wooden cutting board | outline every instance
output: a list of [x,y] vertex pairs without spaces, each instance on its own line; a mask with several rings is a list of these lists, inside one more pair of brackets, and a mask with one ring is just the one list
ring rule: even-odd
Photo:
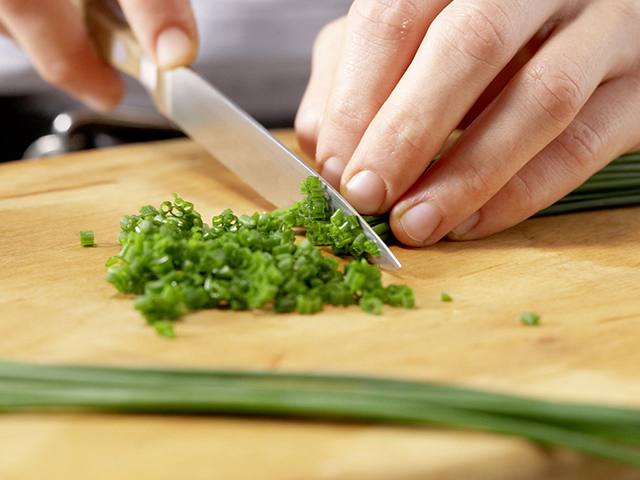
[[[393,247],[404,268],[396,275],[385,274],[385,282],[405,282],[415,288],[418,307],[413,311],[387,308],[382,316],[370,316],[355,308],[328,308],[316,315],[205,311],[189,315],[177,325],[178,339],[160,338],[133,308],[132,298],[119,294],[104,280],[106,259],[118,252],[119,217],[146,204],[158,205],[174,192],[193,202],[207,219],[229,206],[241,214],[267,210],[271,207],[189,140],[178,140],[74,154],[65,157],[0,165],[0,357],[37,362],[237,368],[359,374],[445,382],[543,398],[640,406],[640,209],[634,208],[535,219],[487,239],[466,243],[446,242],[421,250]],[[1,479],[253,479],[639,479],[640,473],[564,451],[543,448],[523,440],[494,435],[433,429],[234,418],[131,416],[66,413],[0,415],[0,475]],[[523,326],[518,318],[522,311],[537,311],[542,317],[538,327]],[[94,229],[97,246],[80,248],[78,230]],[[296,149],[292,132],[280,132],[281,139]],[[452,304],[439,301],[442,290],[454,297]]]

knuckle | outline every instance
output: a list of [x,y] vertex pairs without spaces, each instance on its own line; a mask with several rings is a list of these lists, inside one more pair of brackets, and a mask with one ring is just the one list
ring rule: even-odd
[[509,203],[508,208],[511,213],[516,216],[522,218],[528,217],[540,209],[539,189],[538,189],[523,177],[522,171],[518,171],[512,178],[505,188],[505,192],[508,198],[515,199]]
[[57,58],[59,59],[50,59],[45,61],[40,67],[40,74],[46,82],[54,86],[61,88],[69,87],[71,85],[76,74],[69,61],[66,59]]
[[640,21],[640,3],[636,0],[622,0],[620,1],[612,2],[608,2],[607,8],[611,8],[622,17],[620,20],[625,23],[630,22],[635,25]]
[[319,49],[326,43],[327,43],[341,32],[344,28],[344,16],[325,25],[320,31],[317,35],[314,41],[313,48],[313,54],[317,55]]
[[370,38],[385,42],[402,40],[410,29],[416,24],[416,20],[420,14],[421,9],[417,0],[356,0],[351,8],[352,17],[355,22],[355,31],[365,32]]
[[607,2],[604,7],[610,10],[605,14],[613,16],[613,22],[620,31],[628,38],[633,38],[636,40],[632,47],[630,44],[627,48],[621,49],[619,54],[625,54],[621,57],[627,61],[622,60],[621,64],[637,64],[640,60],[638,53],[638,41],[640,38],[637,34],[638,25],[640,24],[640,1],[636,0],[620,0],[615,2]]
[[425,146],[431,143],[429,137],[429,130],[425,122],[416,116],[405,112],[396,112],[382,117],[386,134],[389,139],[389,144],[394,146],[394,150],[402,152],[403,156],[413,157],[417,156],[426,160],[426,155]]
[[364,110],[361,106],[343,95],[338,95],[332,99],[326,120],[332,125],[342,131],[355,132],[361,132],[366,129],[367,123]]
[[301,106],[296,115],[294,121],[294,128],[297,132],[301,132],[306,134],[315,132],[318,128],[319,125],[320,113],[311,108]]
[[570,164],[569,167],[573,172],[577,168],[586,173],[590,174],[593,170],[594,166],[598,164],[598,152],[602,151],[605,145],[604,139],[601,133],[594,127],[583,121],[576,119],[556,138],[556,143],[561,150],[561,158],[566,162]]
[[497,190],[495,186],[489,179],[498,177],[490,172],[486,165],[479,164],[469,161],[457,168],[456,175],[457,180],[456,185],[472,202],[476,202],[481,199],[490,197]]
[[302,109],[301,107],[296,116],[294,122],[294,128],[299,143],[305,152],[315,150],[319,129],[320,119],[320,115],[316,112],[310,109]]
[[525,73],[522,84],[524,95],[534,103],[535,111],[541,111],[545,120],[550,120],[561,126],[566,126],[578,113],[586,99],[584,89],[582,85],[584,76],[577,64],[558,65],[550,61],[544,61],[536,65]]
[[514,43],[514,33],[513,26],[500,7],[496,3],[487,1],[479,5],[469,4],[460,4],[445,15],[441,15],[437,20],[435,31],[444,43],[450,56],[460,57],[484,64],[491,69],[498,69],[508,62],[511,56]]

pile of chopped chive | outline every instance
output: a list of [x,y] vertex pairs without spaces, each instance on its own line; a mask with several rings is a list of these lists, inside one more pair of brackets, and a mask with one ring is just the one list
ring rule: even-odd
[[[356,217],[346,217],[340,209],[332,212],[318,177],[310,177],[302,184],[301,191],[307,197],[290,208],[267,213],[237,216],[229,209],[214,217],[210,226],[205,223],[192,204],[173,194],[173,201],[164,201],[159,208],[144,205],[138,215],[127,215],[121,218],[121,251],[107,262],[108,270],[107,278],[120,292],[138,294],[135,306],[160,334],[167,337],[175,336],[170,321],[178,319],[187,311],[209,308],[228,308],[235,310],[269,308],[278,313],[297,311],[304,314],[317,313],[326,304],[345,306],[357,304],[367,313],[380,314],[384,304],[408,308],[414,307],[414,292],[405,285],[382,286],[380,268],[367,262],[366,255],[380,255],[375,244],[367,239]],[[331,245],[332,252],[339,255],[351,255],[357,259],[345,263],[342,272],[337,259],[323,255],[314,245]],[[297,244],[293,227],[305,227],[307,237]]]

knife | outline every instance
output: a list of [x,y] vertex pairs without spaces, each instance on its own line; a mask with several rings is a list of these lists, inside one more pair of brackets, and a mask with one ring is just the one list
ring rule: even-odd
[[[300,185],[309,176],[319,176],[314,170],[270,134],[266,129],[190,68],[179,68],[168,71],[160,70],[143,52],[128,25],[100,0],[76,0],[82,9],[89,32],[99,52],[114,67],[140,81],[150,94],[160,112],[176,124],[185,133],[267,200],[279,208],[289,207],[300,198]],[[374,241],[380,252],[380,257],[370,257],[372,262],[385,269],[398,269],[402,266],[387,246],[346,200],[332,187],[320,177],[333,208],[341,208],[346,216],[357,215],[368,239]]]

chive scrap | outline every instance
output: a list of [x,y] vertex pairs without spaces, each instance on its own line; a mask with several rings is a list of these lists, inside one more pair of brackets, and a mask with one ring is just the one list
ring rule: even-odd
[[530,312],[524,312],[520,315],[520,319],[523,324],[528,325],[538,325],[538,324],[540,317],[538,314]]
[[172,323],[168,321],[156,321],[152,323],[158,334],[166,338],[175,338],[175,334]]
[[80,242],[82,247],[92,246],[95,244],[94,239],[94,234],[93,230],[88,230],[86,231],[81,231],[79,232],[80,236]]
[[119,258],[116,256],[112,257],[105,263],[106,268],[107,267],[109,267],[118,263],[119,262]]
[[[296,311],[302,314],[311,314],[321,311],[325,304],[344,306],[359,304],[362,310],[372,314],[380,314],[385,303],[393,307],[414,308],[414,291],[403,285],[383,286],[379,267],[367,263],[365,255],[378,253],[375,244],[367,240],[356,217],[345,217],[341,210],[332,213],[317,177],[310,177],[301,188],[306,197],[291,208],[270,213],[237,216],[229,209],[214,217],[209,226],[191,204],[174,194],[172,200],[163,202],[158,209],[151,206],[142,207],[138,215],[124,215],[120,222],[121,230],[119,237],[122,247],[119,253],[107,261],[108,272],[106,278],[119,292],[136,294],[135,306],[160,335],[174,337],[171,321],[181,318],[188,311],[212,308],[239,310],[270,309],[277,313]],[[340,270],[338,259],[326,256],[314,245],[330,244],[334,252],[357,257]],[[306,228],[306,238],[296,245],[294,227]]]
[[441,301],[444,302],[452,302],[453,300],[453,299],[450,295],[445,292],[441,292]]

